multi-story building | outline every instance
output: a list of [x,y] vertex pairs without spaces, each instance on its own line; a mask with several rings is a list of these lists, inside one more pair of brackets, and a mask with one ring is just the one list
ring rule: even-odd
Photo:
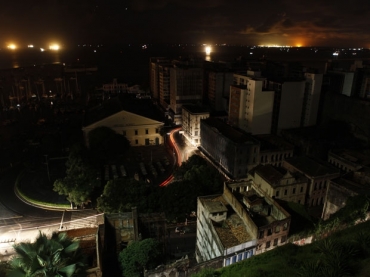
[[356,171],[364,167],[370,167],[370,160],[369,153],[366,153],[358,151],[347,149],[333,149],[329,151],[328,156],[328,162],[338,168],[344,172]]
[[111,101],[104,102],[102,106],[92,109],[86,112],[82,130],[86,146],[89,146],[89,132],[99,127],[107,127],[124,136],[129,140],[131,146],[154,145],[158,145],[163,143],[163,138],[161,134],[161,129],[165,126],[163,122],[132,112],[123,109],[121,104],[115,99],[111,99]]
[[224,70],[222,71],[212,71],[208,73],[208,102],[211,108],[216,111],[228,111],[228,102],[230,86],[233,81],[233,73]]
[[355,172],[350,172],[341,177],[331,180],[328,189],[323,210],[322,218],[325,220],[329,218],[333,214],[342,208],[347,204],[347,199],[350,197],[361,195],[365,196],[370,194],[370,173],[369,169],[361,169]]
[[253,134],[271,134],[271,127],[273,110],[274,96],[274,91],[268,91],[263,89],[264,80],[256,80],[249,78],[245,80],[245,85],[234,85],[230,86],[229,113],[229,120],[230,124]]
[[355,90],[354,82],[355,76],[355,72],[351,72],[338,70],[334,70],[332,71],[328,71],[326,75],[326,77],[329,81],[329,88],[328,88],[331,92],[344,95],[349,96],[349,97],[353,95]]
[[234,128],[221,120],[213,118],[208,118],[201,121],[200,131],[201,133],[201,150],[206,155],[227,175],[233,178],[242,178],[246,177],[249,170],[258,164],[259,152],[259,142],[252,136],[240,130]]
[[103,84],[103,86],[102,88],[105,93],[111,94],[126,93],[128,90],[128,85],[125,83],[119,83],[118,84],[117,79],[113,79],[113,82],[109,84]]
[[305,73],[305,78],[306,80],[305,84],[303,104],[301,120],[301,127],[310,126],[316,125],[317,121],[318,112],[321,92],[323,76],[323,74]]
[[170,69],[170,115],[174,123],[181,126],[182,115],[181,110],[183,104],[197,104],[202,103],[203,93],[203,70],[198,67],[193,67],[186,65],[178,64]]
[[209,117],[210,113],[205,107],[194,105],[182,105],[182,130],[184,136],[191,145],[198,147],[200,144],[201,137],[200,136],[200,121]]
[[214,258],[223,257],[223,265],[226,266],[248,258],[256,254],[259,254],[286,243],[287,236],[289,232],[290,222],[290,215],[271,198],[262,194],[257,190],[253,189],[250,182],[242,181],[234,181],[224,184],[224,191],[222,195],[216,195],[201,197],[198,198],[197,216],[197,227],[196,258],[198,262],[207,261]]
[[282,130],[286,129],[297,128],[301,126],[301,119],[303,108],[303,103],[305,88],[305,80],[298,80],[296,81],[269,81],[268,89],[275,91],[272,124],[271,130],[273,134],[279,134]]
[[293,145],[289,143],[281,137],[276,135],[256,135],[255,138],[260,142],[259,163],[263,165],[270,164],[276,166],[281,167],[282,163],[285,159],[293,156],[294,149]]
[[149,66],[150,70],[149,69],[150,75],[150,89],[154,100],[158,100],[159,98],[159,89],[160,85],[159,78],[159,65],[170,64],[170,62],[167,58],[163,57],[154,57],[150,58]]
[[159,81],[159,103],[163,109],[167,109],[169,105],[170,101],[170,70],[171,66],[170,65],[166,65],[160,64],[159,66],[158,64],[159,77],[158,75]]
[[279,199],[290,202],[294,202],[305,205],[307,187],[308,185],[308,179],[304,175],[299,172],[290,172],[283,168],[279,167],[275,167],[271,165],[261,165],[253,169],[250,175],[252,175],[254,186],[258,187],[261,190],[267,195],[272,198]]
[[330,180],[339,177],[340,173],[338,169],[335,168],[328,163],[304,156],[299,156],[286,159],[283,163],[283,167],[292,172],[299,172],[305,175],[308,179],[308,185],[305,204],[310,207],[323,205],[326,196],[327,188],[329,184]]

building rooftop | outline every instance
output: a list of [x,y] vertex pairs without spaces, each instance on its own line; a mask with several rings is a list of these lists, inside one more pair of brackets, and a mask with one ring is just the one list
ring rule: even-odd
[[369,166],[370,164],[370,158],[369,153],[367,153],[363,151],[348,149],[332,149],[329,153],[335,154],[344,160],[351,162],[357,165],[364,166]]
[[216,118],[208,118],[201,121],[201,124],[205,124],[209,126],[222,135],[227,138],[234,142],[239,144],[244,143],[255,144],[259,144],[258,140],[252,137],[252,135],[246,133],[240,130],[236,129],[224,122]]
[[229,216],[222,224],[214,222],[212,222],[214,228],[221,242],[226,249],[249,241],[253,239],[253,238],[248,232],[243,222],[239,216],[235,213]]
[[294,146],[283,139],[283,138],[276,135],[255,135],[255,138],[260,141],[260,152],[288,150],[294,150]]
[[83,126],[88,126],[92,124],[119,112],[123,110],[129,112],[149,118],[155,120],[159,121],[164,122],[164,118],[156,108],[151,100],[152,99],[139,99],[134,96],[136,95],[128,94],[120,94],[119,97],[112,98],[103,102],[99,105],[92,108],[87,111],[84,117]]
[[227,212],[228,210],[223,202],[219,201],[206,201],[205,200],[204,205],[209,212],[212,213],[223,212]]
[[[267,165],[261,165],[257,166],[254,170],[254,172],[261,176],[263,179],[271,185],[275,187],[279,185],[280,185],[280,180],[284,178],[288,172],[287,170],[281,167],[275,167],[269,164]],[[290,173],[290,175],[294,177],[296,181],[307,181],[307,178],[302,174],[298,172]]]
[[328,175],[339,174],[339,170],[331,165],[329,163],[312,158],[305,156],[299,156],[295,157],[292,157],[285,160],[286,163],[291,165],[306,175],[310,176],[311,177],[318,177]]
[[226,220],[221,222],[217,222],[211,221],[212,224],[221,242],[226,249],[249,241],[253,239],[253,237],[248,231],[244,223],[240,217],[236,214],[228,203],[222,195],[212,195],[214,196],[201,197],[200,199],[206,209],[210,208],[209,212],[227,212],[227,216]]
[[184,104],[186,105],[182,105],[182,109],[184,109],[190,112],[190,113],[197,114],[203,114],[208,113],[208,114],[210,113],[208,109],[207,108],[203,106],[196,105]]
[[350,172],[341,177],[332,180],[332,182],[348,190],[356,193],[360,195],[360,194],[365,195],[370,195],[370,170],[366,169],[361,169],[361,170],[354,172]]

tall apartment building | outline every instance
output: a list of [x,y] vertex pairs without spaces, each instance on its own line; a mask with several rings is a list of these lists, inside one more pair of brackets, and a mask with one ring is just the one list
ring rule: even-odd
[[224,173],[233,178],[242,178],[246,177],[249,170],[258,164],[259,152],[259,141],[252,136],[242,131],[236,129],[221,120],[213,118],[208,118],[201,121],[200,129],[201,137],[201,149],[209,158],[215,162]]
[[159,81],[159,103],[164,110],[165,110],[169,107],[170,99],[170,71],[171,65],[160,64],[159,66],[158,64],[159,77],[158,75]]
[[303,108],[303,103],[305,88],[305,80],[300,80],[296,81],[269,81],[268,89],[275,91],[271,133],[275,134],[279,134],[281,130],[286,129],[297,128],[301,126],[301,119]]
[[196,105],[183,105],[182,110],[182,130],[184,136],[191,145],[198,147],[200,144],[201,139],[200,134],[200,121],[209,117],[210,115],[209,111],[204,107]]
[[196,251],[196,258],[198,262],[207,261],[216,258],[222,257],[224,267],[246,259],[274,248],[285,244],[289,231],[291,216],[271,198],[252,188],[251,183],[244,181],[233,181],[224,184],[224,190],[222,195],[213,195],[198,198],[197,213],[197,228]]
[[329,84],[328,88],[331,92],[344,95],[351,97],[354,94],[355,90],[354,82],[355,78],[355,72],[343,71],[336,70],[332,71],[328,71],[325,77],[329,80]]
[[159,98],[159,85],[160,87],[159,78],[159,65],[169,64],[170,62],[167,58],[163,57],[151,57],[150,60],[149,64],[150,80],[150,89],[154,100],[158,100]]
[[264,87],[265,80],[261,79],[260,80],[238,75],[236,75],[241,84],[238,84],[230,86],[229,113],[229,123],[234,126],[253,134],[271,134],[271,126],[273,110],[274,96],[274,91],[270,90],[265,90]]
[[183,104],[197,104],[202,103],[203,91],[203,70],[198,67],[190,67],[192,66],[178,64],[170,69],[170,115],[174,123],[178,125],[182,124],[182,113],[181,109]]
[[228,111],[228,100],[229,96],[230,86],[233,82],[233,72],[221,71],[214,71],[208,72],[208,95],[207,93],[208,102],[211,108],[216,111]]
[[321,92],[323,78],[323,74],[305,73],[305,80],[306,78],[304,94],[303,105],[301,120],[301,127],[316,125],[317,121],[318,112]]

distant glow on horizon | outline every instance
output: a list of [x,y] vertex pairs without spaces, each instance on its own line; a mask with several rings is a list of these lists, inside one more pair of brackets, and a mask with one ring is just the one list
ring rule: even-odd
[[15,50],[17,48],[15,44],[9,44],[7,47],[8,49]]
[[53,44],[49,46],[49,49],[52,50],[56,51],[60,49],[60,46],[57,44]]
[[35,47],[34,46],[33,44],[30,44],[26,47],[31,48]]
[[210,54],[212,50],[213,49],[209,46],[206,46],[205,49],[206,55],[210,55]]

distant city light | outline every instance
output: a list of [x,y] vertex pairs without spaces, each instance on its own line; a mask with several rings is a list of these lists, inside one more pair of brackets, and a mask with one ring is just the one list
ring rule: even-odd
[[206,46],[205,49],[206,55],[210,55],[210,54],[212,50],[210,46]]
[[40,48],[40,51],[43,52],[46,50],[44,48]]
[[35,47],[34,46],[33,44],[30,44],[26,47],[31,48]]
[[17,48],[15,44],[9,44],[7,47],[8,49],[12,49],[13,50]]
[[60,46],[57,44],[53,44],[49,46],[49,49],[52,50],[56,51],[60,49]]

